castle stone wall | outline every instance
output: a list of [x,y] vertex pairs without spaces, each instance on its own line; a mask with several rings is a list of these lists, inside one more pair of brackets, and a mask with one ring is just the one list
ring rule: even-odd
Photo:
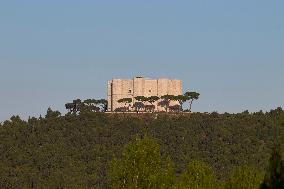
[[[146,79],[142,77],[136,77],[130,80],[118,79],[114,79],[108,82],[108,111],[113,111],[118,108],[125,105],[117,102],[119,99],[126,98],[132,98],[132,102],[131,107],[135,102],[135,97],[140,96],[150,97],[151,96],[158,96],[160,97],[167,94],[172,95],[182,95],[182,84],[181,80],[159,79]],[[156,102],[154,105],[156,106],[156,111],[164,111],[166,110],[162,107],[156,105],[160,102]],[[171,105],[179,104],[176,102],[171,102],[170,106]]]

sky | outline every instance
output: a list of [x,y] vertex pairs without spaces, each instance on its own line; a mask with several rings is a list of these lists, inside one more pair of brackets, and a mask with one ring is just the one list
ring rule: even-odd
[[188,90],[200,92],[200,99],[193,104],[193,111],[208,112],[216,111],[220,112],[267,111],[280,106],[284,108],[284,10],[284,0],[240,0],[236,1],[220,0],[118,0],[47,0],[12,0],[6,1],[0,0],[0,122],[8,119],[13,115],[19,115],[26,120],[30,116],[44,116],[48,107],[65,113],[64,104],[78,98],[82,99],[93,98],[106,98],[107,92],[107,80],[114,78],[131,78],[135,76],[143,76],[151,78],[163,77],[182,80],[184,92]]

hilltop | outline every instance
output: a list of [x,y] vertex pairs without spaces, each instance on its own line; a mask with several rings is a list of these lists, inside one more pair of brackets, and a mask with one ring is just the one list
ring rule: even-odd
[[197,160],[203,161],[212,168],[219,181],[225,180],[234,168],[243,165],[251,165],[263,173],[267,165],[272,147],[278,143],[283,143],[284,129],[279,120],[283,117],[284,111],[280,108],[266,113],[261,112],[251,113],[246,112],[235,114],[219,114],[215,112],[208,114],[197,113],[191,114],[168,114],[164,113],[156,114],[108,114],[96,112],[85,112],[78,115],[71,115],[62,116],[57,112],[49,109],[45,118],[31,118],[27,121],[21,120],[18,116],[14,116],[9,120],[5,121],[0,127],[0,188],[16,188],[20,186],[54,188],[58,186],[65,188],[107,188],[108,184],[107,176],[109,164],[114,156],[120,157],[122,149],[132,140],[138,137],[149,136],[155,139],[161,147],[161,152],[164,162],[168,157],[175,163],[174,171],[178,176],[190,161]]

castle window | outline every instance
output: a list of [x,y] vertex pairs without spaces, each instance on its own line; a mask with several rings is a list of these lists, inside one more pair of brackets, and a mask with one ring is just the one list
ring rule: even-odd
[[148,91],[151,92],[151,90]]
[[129,94],[130,93],[133,91],[129,90]]

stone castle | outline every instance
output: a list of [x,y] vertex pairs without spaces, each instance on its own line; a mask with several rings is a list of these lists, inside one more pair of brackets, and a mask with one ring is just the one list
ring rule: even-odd
[[[114,111],[118,108],[122,107],[122,104],[117,102],[119,99],[126,98],[132,98],[131,108],[136,101],[134,97],[141,96],[149,97],[152,96],[156,96],[160,97],[164,95],[182,95],[182,84],[181,80],[174,80],[162,78],[158,79],[148,79],[141,77],[136,77],[132,79],[113,79],[108,82],[108,111],[110,112]],[[165,107],[158,106],[159,101],[154,103],[155,107],[155,111],[165,111]],[[170,106],[171,105],[175,105],[179,103],[178,102],[171,102]]]

